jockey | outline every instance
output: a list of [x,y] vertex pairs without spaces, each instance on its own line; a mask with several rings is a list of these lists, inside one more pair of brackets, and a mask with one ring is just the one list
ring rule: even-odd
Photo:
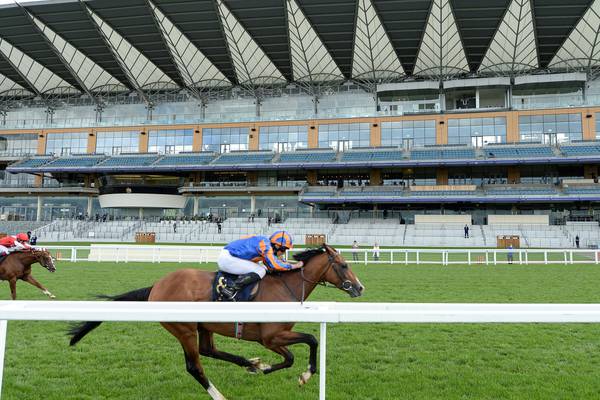
[[251,236],[234,241],[229,244],[222,250],[217,262],[220,270],[232,274],[240,275],[234,282],[232,286],[227,286],[222,289],[222,293],[231,299],[235,294],[239,290],[246,286],[262,279],[268,271],[287,271],[303,267],[302,261],[292,265],[279,257],[285,254],[286,250],[291,249],[293,245],[291,236],[286,231],[278,231],[268,238],[265,236]]
[[15,251],[26,250],[32,249],[31,248],[28,242],[29,242],[29,236],[25,233],[20,233],[14,236],[7,236],[3,238],[0,238],[0,255],[3,256]]

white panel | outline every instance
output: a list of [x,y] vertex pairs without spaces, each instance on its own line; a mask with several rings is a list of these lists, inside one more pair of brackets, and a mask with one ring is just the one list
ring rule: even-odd
[[445,224],[468,225],[471,225],[472,220],[470,215],[415,215],[415,225],[426,224],[434,224],[438,225]]
[[105,87],[109,85],[116,85],[125,88],[125,86],[115,78],[73,46],[57,34],[41,21],[31,14],[29,14],[33,21],[55,49],[69,65],[86,88],[93,92],[95,89]]
[[227,7],[222,0],[217,0],[219,14],[238,81],[243,84],[250,84],[255,85],[277,83],[285,82],[285,79],[281,73]]
[[160,83],[166,84],[172,87],[177,87],[176,83],[138,50],[89,8],[86,5],[86,8],[100,29],[114,51],[115,55],[120,59],[124,66],[131,74],[130,78],[134,79],[137,87],[140,88],[153,84]]
[[67,82],[9,43],[4,39],[0,38],[0,52],[11,64],[15,66],[22,76],[40,93],[45,93],[60,88],[75,93],[80,92]]
[[162,34],[169,50],[175,62],[176,66],[186,85],[190,87],[202,87],[229,86],[231,83],[205,56],[152,2],[149,2]]
[[595,0],[558,51],[548,66],[555,69],[581,69],[585,70],[600,65],[600,0]]
[[146,193],[118,193],[114,194],[107,194],[98,196],[101,208],[154,208],[177,209],[185,208],[186,197],[179,195],[150,194]]
[[419,50],[413,73],[425,76],[438,77],[449,76],[469,72],[469,67],[459,33],[449,1],[450,0],[434,0]]
[[544,225],[549,225],[549,215],[491,215],[491,213],[488,217],[488,225],[496,225],[500,224],[509,225],[535,224]]
[[382,79],[391,79],[403,76],[405,73],[391,42],[373,5],[371,0],[358,0],[357,14],[355,31],[353,56],[352,73],[353,77],[373,80]]
[[298,6],[295,0],[286,0],[289,36],[292,68],[294,80],[299,81],[331,81],[337,79],[343,79],[343,75],[302,11]]
[[479,72],[517,72],[535,69],[539,66],[538,62],[535,32],[531,4],[531,0],[513,0],[504,16],[479,68]]

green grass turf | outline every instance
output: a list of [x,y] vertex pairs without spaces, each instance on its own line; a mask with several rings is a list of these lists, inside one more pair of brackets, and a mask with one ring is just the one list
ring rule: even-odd
[[[600,399],[600,324],[342,324],[328,326],[328,399],[369,399]],[[68,347],[66,334],[67,322],[10,321],[9,326],[2,398],[7,400],[156,399],[209,399],[203,390],[185,371],[180,344],[156,323],[104,323],[75,347]],[[522,303],[600,303],[600,268],[594,265],[482,266],[380,265],[358,266],[353,268],[367,289],[363,298],[354,301],[338,290],[318,288],[310,300],[381,302],[497,302]],[[97,293],[115,294],[146,286],[170,271],[185,266],[180,264],[60,263],[54,275],[36,265],[33,274],[61,300],[87,300]],[[295,399],[305,400],[318,398],[318,375],[303,388],[297,388],[296,377],[306,368],[308,350],[303,344],[291,347],[296,356],[295,367],[269,375],[249,375],[242,368],[220,361],[202,358],[207,375],[228,399],[245,400]],[[279,359],[258,345],[226,338],[216,338],[221,349],[249,357],[259,356],[271,363]],[[38,290],[20,281],[17,288],[19,299],[46,299]],[[297,330],[318,335],[318,324],[298,324]],[[8,284],[1,283],[0,298],[9,299]]]

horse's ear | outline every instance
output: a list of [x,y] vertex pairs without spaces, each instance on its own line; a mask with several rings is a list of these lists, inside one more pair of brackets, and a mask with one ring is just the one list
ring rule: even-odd
[[333,255],[336,253],[335,249],[332,248],[332,247],[325,243],[323,243],[323,247],[326,251],[328,254]]

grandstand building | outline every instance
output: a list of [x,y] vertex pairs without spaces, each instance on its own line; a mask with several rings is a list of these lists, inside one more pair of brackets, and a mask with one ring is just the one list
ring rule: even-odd
[[409,2],[374,0],[122,0],[41,2],[0,7],[0,215],[3,219],[46,221],[58,218],[107,216],[125,218],[218,215],[225,217],[303,217],[330,216],[343,223],[359,215],[384,215],[410,225],[422,214],[469,215],[473,225],[487,225],[491,215],[545,215],[553,225],[576,219],[596,220],[600,205],[598,166],[600,162],[600,0],[489,0],[425,0]]

